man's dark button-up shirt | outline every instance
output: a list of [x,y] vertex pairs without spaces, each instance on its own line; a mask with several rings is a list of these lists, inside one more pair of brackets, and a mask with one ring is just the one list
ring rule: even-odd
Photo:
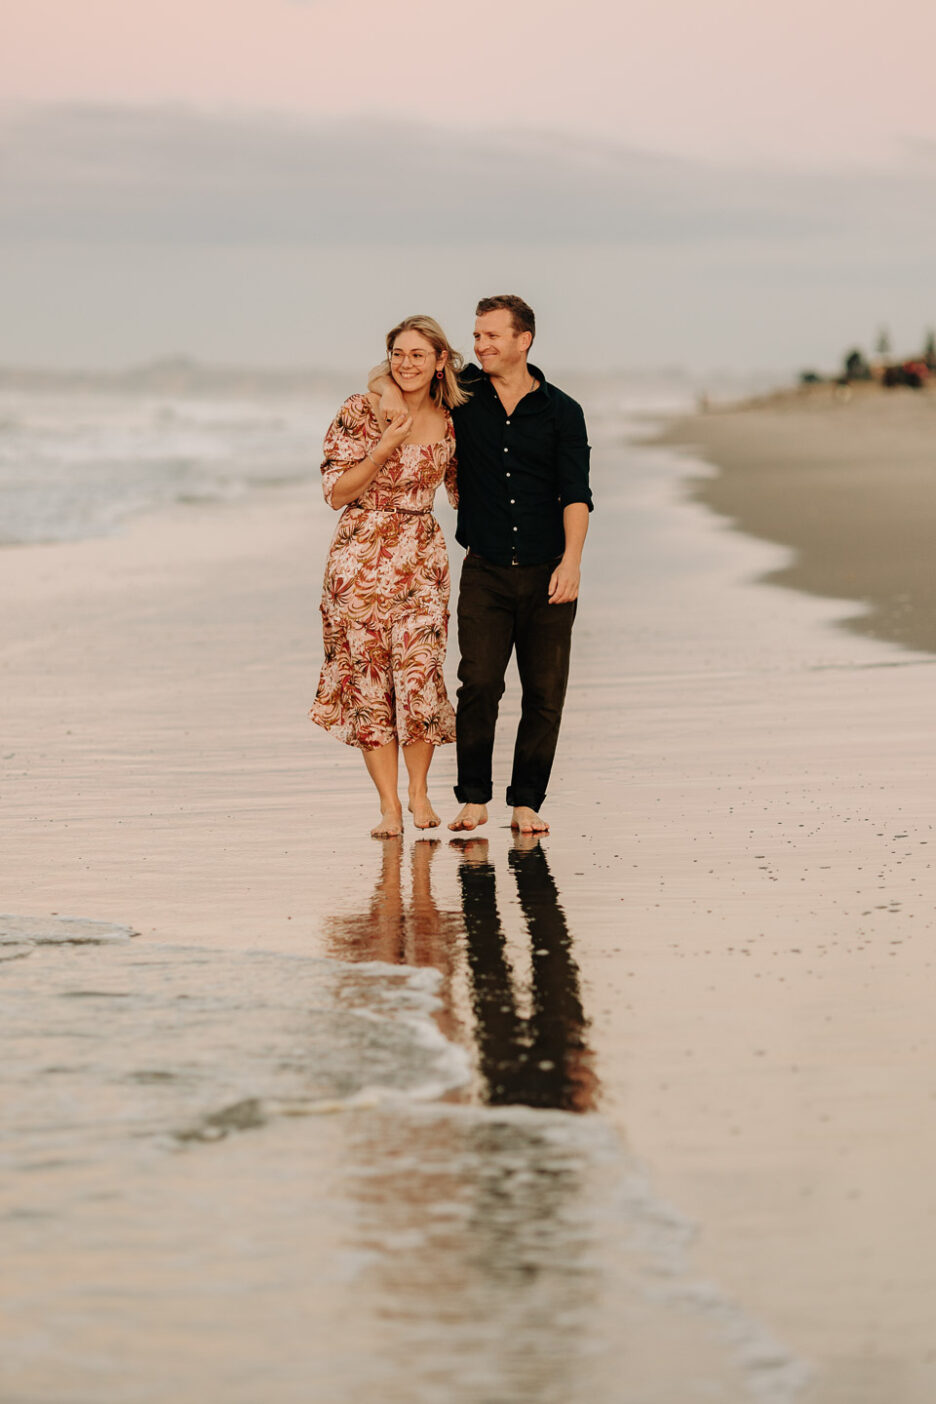
[[536,367],[528,368],[539,383],[508,415],[490,379],[474,365],[467,367],[460,380],[472,398],[452,412],[457,442],[459,503],[456,539],[464,546],[498,566],[543,564],[561,556],[565,547],[563,509],[572,502],[593,506],[588,477],[590,452],[583,411],[577,402],[547,381]]

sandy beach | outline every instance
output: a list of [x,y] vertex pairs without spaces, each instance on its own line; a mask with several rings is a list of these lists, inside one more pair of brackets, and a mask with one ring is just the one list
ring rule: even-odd
[[936,652],[936,576],[931,565],[936,513],[933,483],[936,467],[936,392],[857,385],[847,388],[822,385],[774,395],[754,408],[739,407],[703,415],[671,429],[670,442],[691,442],[703,456],[718,465],[719,473],[696,484],[696,498],[734,522],[741,531],[795,549],[795,558],[769,575],[772,581],[823,596],[854,600],[859,607],[849,625],[860,632],[912,648]]
[[[446,1404],[741,1404],[928,1404],[936,1391],[936,1265],[928,1248],[936,1213],[932,992],[935,895],[932,725],[936,630],[929,556],[934,396],[791,401],[682,420],[658,444],[635,443],[607,418],[595,438],[595,501],[567,709],[542,846],[514,843],[502,804],[477,842],[372,841],[373,804],[361,761],[306,720],[319,665],[318,592],[333,519],[315,482],[140,517],[109,538],[0,550],[3,749],[4,911],[46,922],[45,945],[9,924],[1,984],[9,1029],[3,1076],[13,1129],[0,1211],[4,1220],[2,1397],[11,1404],[152,1404],[407,1401]],[[54,917],[116,923],[138,935],[70,945]],[[455,757],[444,747],[433,770],[436,805],[449,817]],[[504,705],[497,766],[506,775],[517,689]]]

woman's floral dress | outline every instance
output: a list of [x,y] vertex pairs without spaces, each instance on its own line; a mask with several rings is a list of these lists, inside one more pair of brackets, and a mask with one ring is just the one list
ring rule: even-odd
[[[442,676],[448,630],[449,568],[444,538],[431,510],[436,490],[443,479],[452,504],[457,503],[454,429],[447,410],[444,439],[431,445],[404,445],[394,452],[359,498],[344,508],[328,554],[321,607],[325,657],[311,718],[347,744],[369,751],[397,739],[402,746],[422,741],[440,744],[454,741],[455,719]],[[331,506],[333,490],[344,471],[360,462],[382,437],[377,418],[366,396],[358,393],[345,400],[325,438],[322,468],[324,497]]]

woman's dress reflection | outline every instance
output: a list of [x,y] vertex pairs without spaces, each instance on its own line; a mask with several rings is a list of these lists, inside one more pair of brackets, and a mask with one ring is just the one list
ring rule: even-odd
[[492,1105],[520,1105],[583,1112],[595,1107],[598,1086],[587,1041],[587,1024],[569,930],[544,850],[535,835],[516,836],[505,859],[530,941],[529,984],[526,988],[516,970],[518,950],[513,959],[498,906],[497,873],[486,838],[453,839],[448,846],[457,853],[460,910],[441,910],[432,891],[431,869],[441,842],[425,839],[412,845],[410,896],[403,892],[403,844],[383,844],[381,873],[365,910],[328,918],[326,928],[331,953],[345,960],[378,960],[395,964],[432,965],[441,972],[439,1026],[447,1038],[475,1044],[480,1100]]

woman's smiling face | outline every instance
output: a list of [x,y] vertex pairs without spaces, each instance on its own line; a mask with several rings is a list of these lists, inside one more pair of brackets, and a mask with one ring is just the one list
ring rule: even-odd
[[392,377],[403,392],[410,393],[420,391],[431,385],[441,359],[428,339],[415,330],[409,329],[400,333],[394,341],[389,358]]

